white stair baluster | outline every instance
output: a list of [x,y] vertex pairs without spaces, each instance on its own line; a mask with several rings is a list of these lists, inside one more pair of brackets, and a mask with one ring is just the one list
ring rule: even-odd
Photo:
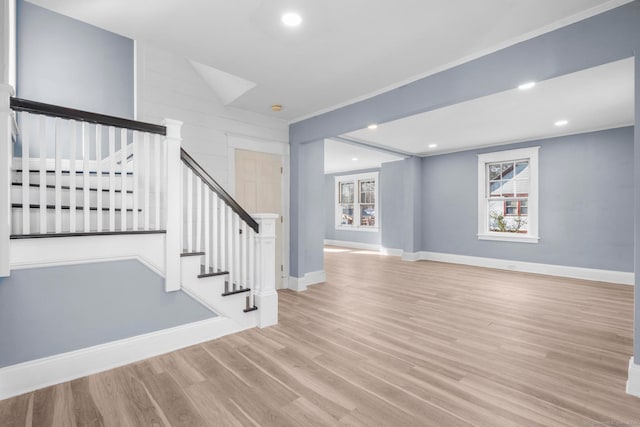
[[202,251],[202,194],[202,181],[200,177],[196,176],[196,185],[195,189],[196,191],[196,225],[195,246],[197,253]]
[[161,158],[162,142],[159,134],[155,134],[154,139],[154,155],[155,185],[155,230],[161,230],[162,226],[160,219],[161,205],[161,192],[163,185],[162,186],[163,181],[161,181]]
[[133,214],[132,216],[133,220],[132,229],[136,232],[139,228],[139,213],[138,215],[139,207],[139,158],[138,150],[139,148],[139,139],[140,135],[138,131],[134,131],[133,134],[132,148],[133,182],[132,190],[133,202],[132,209],[133,207]]
[[232,268],[234,271],[234,275],[239,289],[243,287],[241,282],[240,271],[240,232],[239,218],[235,211],[232,215],[233,219],[233,264]]
[[204,234],[204,249],[205,254],[204,259],[205,272],[209,272],[211,265],[210,258],[211,260],[210,229],[210,191],[208,187],[204,184],[204,192],[203,196],[204,206],[203,218]]
[[96,228],[97,232],[103,232],[103,196],[102,173],[102,125],[97,124],[95,130],[96,169],[96,209],[96,217],[97,221]]
[[39,232],[44,235],[47,231],[46,188],[46,179],[47,165],[46,158],[47,154],[46,149],[47,149],[46,138],[46,116],[39,116],[39,148],[40,152],[39,173],[39,187],[40,223]]
[[236,288],[236,283],[237,279],[235,273],[234,264],[235,266],[234,251],[234,237],[233,226],[234,218],[232,209],[228,206],[225,205],[226,213],[226,221],[227,247],[226,251],[227,257],[228,270],[230,274],[230,282],[233,286],[233,290],[237,289]]
[[187,200],[186,204],[187,212],[186,218],[187,224],[187,252],[193,252],[193,181],[194,173],[189,169],[187,169]]
[[149,133],[144,133],[144,137],[141,157],[144,161],[144,188],[143,192],[144,208],[143,206],[144,214],[144,230],[146,231],[150,229],[150,182],[151,178],[150,159],[149,141],[150,137]]
[[255,267],[255,233],[252,228],[248,227],[247,230],[247,240],[248,252],[247,267],[248,265],[247,274],[247,287],[251,289],[249,293],[250,299],[250,307],[254,307],[255,279],[254,281]]
[[109,129],[109,144],[108,148],[109,164],[109,177],[108,181],[109,197],[109,209],[108,213],[109,221],[109,231],[115,231],[115,192],[116,178],[115,140],[115,128],[111,127]]
[[247,282],[247,255],[248,257],[247,248],[247,228],[246,223],[242,220],[240,220],[241,229],[242,233],[239,237],[241,242],[240,249],[241,253],[240,260],[240,272],[242,286],[246,288],[248,287]]
[[26,113],[21,114],[23,126],[22,141],[22,160],[21,158],[22,167],[22,234],[30,234],[31,230],[30,223],[30,171],[30,135],[32,122],[30,114]]
[[228,261],[226,255],[226,205],[219,198],[216,193],[215,197],[218,211],[217,213],[218,217],[219,243],[217,244],[219,251],[220,261],[219,268],[223,271],[229,271],[228,266]]
[[127,231],[127,205],[126,201],[127,193],[127,169],[126,165],[127,159],[127,129],[121,129],[120,144],[120,175],[121,179],[120,204],[121,222],[120,227],[121,231]]
[[[82,152],[83,160],[83,207],[84,229],[85,232],[91,232],[90,213],[90,189],[91,185],[90,176],[90,152],[89,139],[87,133],[87,126],[85,122],[81,122],[81,129]],[[76,179],[76,177],[70,177],[70,179]]]
[[77,140],[77,122],[73,121],[69,121],[69,129],[70,133],[69,138],[70,143],[69,152],[69,208],[69,232],[73,233],[76,232],[77,221],[76,210],[77,205],[76,194],[76,178]]
[[208,188],[205,190],[210,194],[212,201],[212,213],[211,217],[212,225],[211,223],[212,233],[211,256],[213,268],[217,273],[218,269],[222,269],[218,259],[218,246],[220,238],[220,235],[218,231],[218,221],[219,217],[218,206],[218,199],[217,195]]
[[62,197],[61,193],[62,179],[62,141],[60,125],[60,118],[55,118],[53,122],[54,130],[55,170],[54,168],[55,182],[54,190],[55,196],[55,216],[54,221],[56,234],[62,232]]

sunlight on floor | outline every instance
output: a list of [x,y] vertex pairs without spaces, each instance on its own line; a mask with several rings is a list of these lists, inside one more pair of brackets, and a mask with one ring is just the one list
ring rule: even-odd
[[347,249],[331,248],[324,247],[324,252],[337,253],[344,252],[348,252],[351,250]]

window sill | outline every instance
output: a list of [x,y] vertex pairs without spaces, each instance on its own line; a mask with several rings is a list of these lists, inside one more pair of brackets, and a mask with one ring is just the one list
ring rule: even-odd
[[335,229],[339,231],[353,231],[374,232],[379,232],[379,228],[377,227],[361,227],[351,226],[353,227],[347,226],[337,226]]
[[514,235],[511,233],[491,233],[489,234],[478,234],[477,236],[479,240],[500,241],[512,242],[531,243],[537,244],[540,239],[538,236],[522,235]]

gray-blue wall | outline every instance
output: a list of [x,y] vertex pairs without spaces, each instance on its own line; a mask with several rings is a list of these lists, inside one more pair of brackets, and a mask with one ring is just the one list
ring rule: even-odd
[[80,349],[210,318],[216,315],[181,291],[169,293],[164,291],[164,280],[139,262],[131,260],[11,271],[11,276],[0,280],[0,368],[22,362]]
[[[423,228],[421,239],[423,251],[513,260],[629,272],[633,271],[633,193],[633,126],[603,131],[423,158],[422,168]],[[539,233],[541,238],[538,244],[477,240],[478,183],[477,154],[540,145],[539,158]]]
[[115,116],[129,118],[134,118],[134,45],[132,40],[42,8],[22,0],[17,1],[17,95],[22,98]]
[[[335,177],[340,176],[357,174],[375,172],[381,172],[378,167],[373,169],[357,170],[325,175],[325,185],[324,189],[325,193],[325,239],[376,245],[381,244],[380,231],[375,231],[337,230],[335,214],[336,210],[335,194],[336,190]],[[379,199],[378,204],[382,203],[381,175],[378,179],[379,192],[378,190]],[[385,217],[383,212],[380,218]]]
[[381,244],[382,248],[401,249],[404,247],[403,230],[405,220],[403,207],[404,201],[404,177],[405,169],[404,167],[406,160],[384,163],[381,165],[380,176],[381,208],[384,212],[381,218]]

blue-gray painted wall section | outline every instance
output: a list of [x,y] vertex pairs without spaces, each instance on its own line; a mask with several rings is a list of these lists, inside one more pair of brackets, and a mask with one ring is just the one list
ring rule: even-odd
[[371,168],[373,169],[357,170],[325,175],[325,239],[332,240],[361,243],[366,244],[379,245],[381,242],[380,237],[382,232],[347,230],[340,230],[336,229],[336,209],[335,194],[337,190],[335,182],[335,177],[340,176],[377,172],[379,173],[378,182],[378,193],[379,197],[378,204],[381,205],[383,196],[382,193],[380,168]]
[[381,219],[381,246],[384,248],[399,249],[403,249],[404,245],[403,232],[404,216],[404,212],[402,208],[404,201],[404,171],[406,159],[392,162],[382,163],[380,171],[380,180],[381,208],[383,212]]
[[637,127],[640,123],[640,48],[637,49],[635,59],[635,123],[636,123],[634,135],[634,197],[635,201],[634,230],[634,264],[635,280],[634,305],[635,309],[634,326],[634,362],[640,366],[640,132]]
[[[422,174],[423,220],[422,250],[433,252],[619,271],[633,271],[633,190],[633,126],[603,131],[423,158]],[[478,185],[477,154],[539,145],[539,232],[541,239],[538,244],[477,240]]]
[[22,0],[17,1],[17,95],[22,98],[120,117],[134,118],[134,45],[133,40],[51,11]]
[[164,291],[164,280],[138,261],[124,261],[19,270],[13,270],[10,277],[0,279],[0,368],[5,366],[76,350],[211,318],[216,315],[181,291],[168,293]]

